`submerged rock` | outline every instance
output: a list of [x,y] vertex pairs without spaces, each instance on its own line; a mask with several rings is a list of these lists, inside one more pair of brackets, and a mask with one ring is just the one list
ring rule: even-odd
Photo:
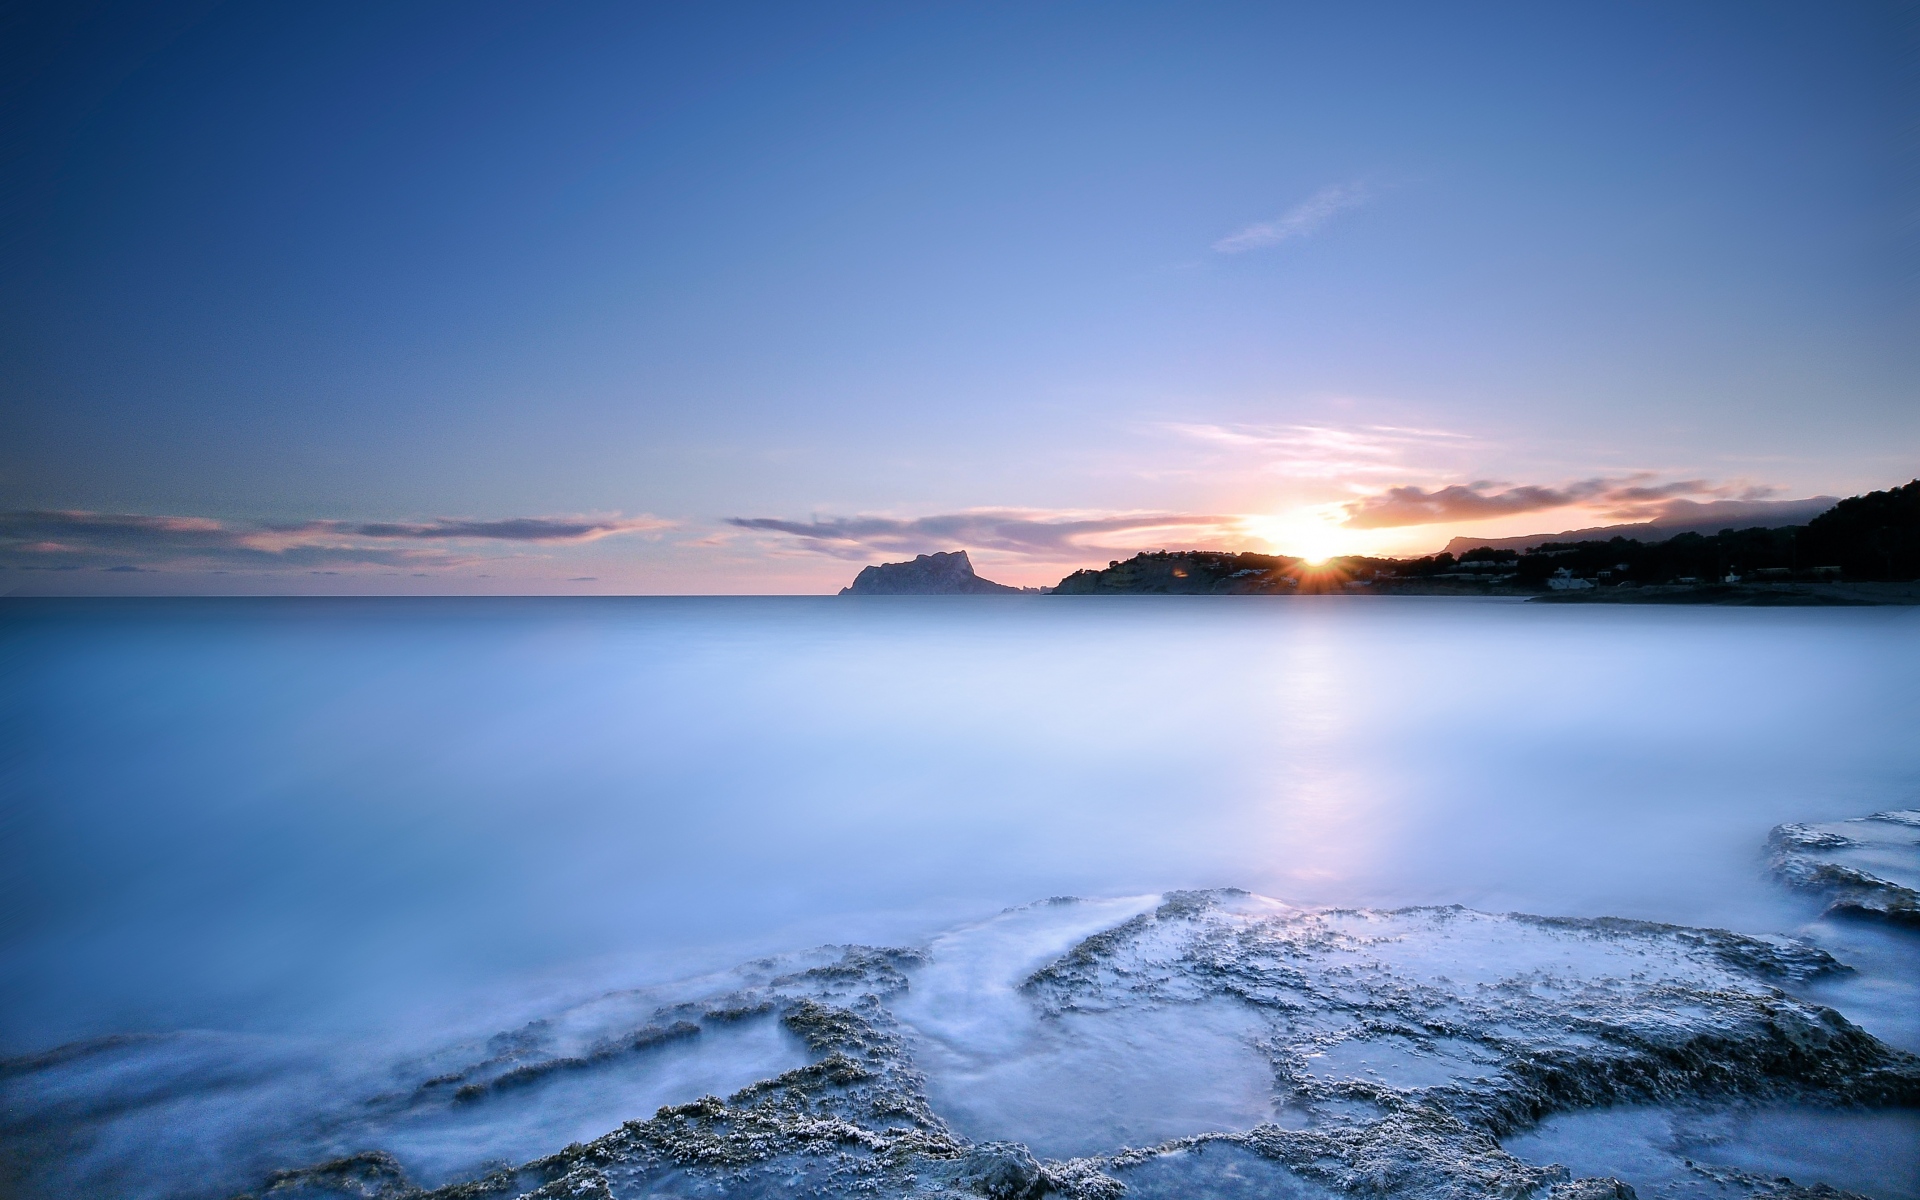
[[305,1200],[309,1197],[352,1197],[356,1200],[399,1200],[417,1194],[397,1160],[385,1152],[368,1151],[309,1167],[276,1172],[268,1179],[267,1194],[279,1200]]
[[1547,1192],[1547,1200],[1637,1200],[1636,1192],[1632,1187],[1612,1177],[1593,1177],[1556,1184]]
[[977,1146],[960,1160],[950,1178],[955,1184],[996,1200],[1028,1200],[1049,1190],[1039,1164],[1025,1146],[1016,1143],[992,1142]]
[[[607,993],[496,1034],[399,1063],[379,1094],[345,1098],[305,1140],[318,1164],[253,1175],[258,1200],[508,1200],[909,1196],[937,1200],[1102,1200],[1204,1197],[1636,1200],[1633,1186],[1510,1154],[1502,1140],[1537,1138],[1545,1118],[1633,1106],[1920,1105],[1920,1059],[1884,1044],[1837,1013],[1788,990],[1849,969],[1807,941],[1629,920],[1486,913],[1457,906],[1383,910],[1298,907],[1230,888],[1120,901],[1053,899],[1010,911],[929,948],[825,947],[662,988]],[[467,1164],[422,1183],[408,1176],[405,1132],[435,1124],[480,1147],[477,1122],[511,1120],[592,1081],[743,1046],[760,1037],[746,1087],[665,1106],[593,1138],[517,1164]],[[1120,1122],[1056,1159],[1033,1154],[1035,1113],[1113,1111],[1110,1092],[1061,1110],[1066,1088],[1151,1074],[1171,1035],[1177,1052],[1210,1055],[1206,1079],[1217,1088],[1225,1054],[1271,1082],[1271,1104],[1225,1124],[1156,1125],[1145,1146],[1125,1146]],[[1920,812],[1898,811],[1852,821],[1777,827],[1768,843],[1782,880],[1828,895],[1835,910],[1913,921],[1912,866]],[[11,1127],[32,1138],[75,1118],[76,1079],[133,1079],[127,1098],[89,1100],[90,1121],[141,1120],[139,1095],[179,1097],[186,1082],[139,1082],[139,1054],[192,1049],[188,1039],[102,1039],[0,1064]],[[1015,1137],[967,1137],[951,1075],[935,1090],[914,1060],[936,1026],[944,1037],[979,1038],[979,1054],[1038,1053],[1036,1069],[1016,1077]],[[1687,1161],[1684,1168],[1717,1197],[1850,1200],[1851,1193]],[[1116,1072],[1067,1077],[1059,1048],[1110,1055]],[[236,1078],[226,1065],[205,1075],[210,1096]]]
[[[1253,1015],[1278,1098],[1300,1118],[1063,1160],[1038,1159],[1018,1141],[969,1142],[936,1111],[910,1049],[913,1035],[890,1006],[928,962],[925,952],[854,947],[809,965],[762,959],[699,999],[658,1004],[640,1028],[660,1031],[765,1013],[806,1046],[811,1061],[728,1095],[674,1105],[559,1153],[433,1189],[408,1184],[394,1160],[375,1153],[274,1175],[263,1195],[472,1200],[482,1197],[734,1197],[892,1195],[951,1200],[1114,1200],[1136,1188],[1142,1200],[1163,1195],[1481,1197],[1622,1200],[1635,1192],[1616,1178],[1573,1179],[1563,1167],[1525,1162],[1501,1149],[1500,1138],[1555,1112],[1619,1103],[1789,1099],[1820,1104],[1900,1105],[1920,1102],[1920,1060],[1884,1045],[1834,1012],[1791,996],[1781,986],[1845,969],[1806,943],[1634,921],[1543,918],[1451,908],[1303,909],[1232,890],[1168,894],[1151,910],[1096,933],[1010,983],[1037,1020],[1108,1022],[1122,1054],[1131,1020],[1225,1003]],[[560,1043],[556,1029],[585,1044],[634,1045],[623,1035],[606,1044],[578,1011],[522,1035],[494,1039],[457,1078],[498,1081],[546,1060],[589,1071],[596,1060]],[[1739,1194],[1813,1195],[1779,1180],[1736,1183]],[[455,1104],[451,1097],[415,1091],[407,1104]],[[524,1088],[544,1087],[552,1072],[526,1074]],[[633,1019],[616,1004],[603,1019]]]
[[1770,870],[1787,886],[1826,897],[1830,914],[1870,917],[1920,928],[1920,837],[1920,810],[1896,810],[1844,821],[1813,824],[1787,823],[1773,828],[1768,840]]

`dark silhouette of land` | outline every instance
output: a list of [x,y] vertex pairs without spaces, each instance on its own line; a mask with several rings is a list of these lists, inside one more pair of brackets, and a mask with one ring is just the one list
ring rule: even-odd
[[909,562],[874,565],[864,568],[849,587],[842,589],[840,595],[1008,594],[1016,594],[1029,590],[993,582],[980,577],[975,573],[966,551],[922,554]]
[[[1631,603],[1767,605],[1863,605],[1920,603],[1920,479],[1903,486],[1841,500],[1802,525],[1725,529],[1709,535],[1691,531],[1652,541],[1624,537],[1541,543],[1523,550],[1489,545],[1413,559],[1343,556],[1316,563],[1289,556],[1198,550],[1158,550],[1072,573],[1049,591],[1058,595],[1173,594],[1202,595],[1392,594],[1411,595],[1508,595],[1559,603]],[[1011,593],[1034,590],[995,584],[975,576],[964,551],[916,557],[914,562],[867,567],[843,594]]]

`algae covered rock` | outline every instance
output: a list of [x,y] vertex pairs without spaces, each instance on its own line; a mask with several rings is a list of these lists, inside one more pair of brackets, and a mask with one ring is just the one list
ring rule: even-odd
[[300,1200],[351,1197],[355,1200],[400,1200],[417,1194],[400,1163],[389,1154],[378,1151],[368,1151],[308,1167],[277,1172],[268,1179],[266,1195],[274,1200]]
[[1612,1177],[1589,1177],[1554,1185],[1547,1193],[1547,1200],[1637,1200],[1636,1192],[1632,1187]]
[[1028,1200],[1046,1190],[1040,1165],[1024,1145],[1005,1142],[990,1142],[976,1146],[960,1159],[952,1179],[958,1185],[995,1200]]

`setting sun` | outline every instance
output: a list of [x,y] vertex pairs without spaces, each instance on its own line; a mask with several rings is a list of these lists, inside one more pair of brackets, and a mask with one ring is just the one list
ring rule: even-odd
[[1340,510],[1336,505],[1293,510],[1283,514],[1249,518],[1246,523],[1249,532],[1267,542],[1277,553],[1300,558],[1316,566],[1337,555],[1353,551],[1356,539],[1353,531],[1339,526]]

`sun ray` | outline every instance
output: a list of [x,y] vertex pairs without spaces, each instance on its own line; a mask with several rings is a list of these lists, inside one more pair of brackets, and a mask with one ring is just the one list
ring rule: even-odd
[[1283,513],[1251,517],[1245,522],[1248,531],[1265,541],[1279,554],[1300,558],[1309,564],[1318,565],[1336,556],[1354,551],[1356,539],[1353,531],[1343,528],[1339,523],[1343,514],[1338,504],[1294,509]]

